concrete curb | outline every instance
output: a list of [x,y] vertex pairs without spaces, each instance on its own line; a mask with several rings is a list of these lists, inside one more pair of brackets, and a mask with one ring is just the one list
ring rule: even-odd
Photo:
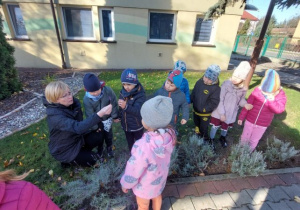
[[[241,177],[241,176],[232,173],[230,174],[211,175],[205,176],[191,177],[181,178],[177,178],[168,180],[166,185],[167,185],[188,184],[200,182],[209,181],[214,181],[228,179],[233,179]],[[300,172],[300,167],[294,167],[296,168],[291,168],[277,169],[267,170],[260,174],[261,175],[281,174],[287,173],[291,173]],[[242,178],[249,177],[254,177],[252,176],[246,176]]]

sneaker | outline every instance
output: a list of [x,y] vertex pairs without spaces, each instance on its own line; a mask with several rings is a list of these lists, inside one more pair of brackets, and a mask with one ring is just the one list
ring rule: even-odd
[[228,146],[227,141],[225,136],[220,136],[220,138],[219,139],[222,147],[225,148]]
[[111,147],[108,147],[107,150],[107,155],[109,158],[113,158],[114,157],[114,153],[112,149],[112,145]]

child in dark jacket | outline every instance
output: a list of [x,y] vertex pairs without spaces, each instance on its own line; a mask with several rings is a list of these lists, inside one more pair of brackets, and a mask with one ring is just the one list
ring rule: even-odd
[[[185,94],[186,99],[189,105],[191,103],[190,96],[190,92],[188,80],[184,77],[183,78],[180,86],[180,90]],[[175,62],[173,70],[178,70],[182,71],[183,75],[185,74],[187,70],[185,62],[184,62],[180,60],[176,61],[178,62]]]
[[137,73],[135,69],[130,69],[128,68],[123,71],[121,76],[121,80],[123,87],[120,93],[118,104],[120,108],[120,114],[121,122],[126,138],[128,145],[129,151],[131,151],[132,147],[136,140],[139,140],[143,135],[143,126],[141,120],[142,120],[140,112],[142,106],[146,99],[146,95],[143,87],[139,81],[138,82],[138,77]]
[[113,145],[112,140],[113,142],[112,122],[119,122],[118,117],[118,106],[116,96],[112,89],[110,87],[106,86],[104,81],[100,81],[94,74],[86,73],[83,79],[84,86],[86,90],[86,93],[83,99],[84,108],[85,110],[85,114],[87,118],[91,116],[100,110],[107,105],[112,104],[112,110],[111,115],[104,116],[102,120],[99,124],[92,127],[92,130],[96,130],[97,132],[101,132],[104,138],[106,144],[107,152],[108,157],[114,157],[113,149]]
[[257,145],[267,128],[271,123],[275,114],[279,114],[284,112],[287,99],[285,93],[280,85],[280,79],[278,74],[274,69],[270,69],[265,72],[265,75],[262,81],[260,86],[255,88],[248,98],[247,103],[252,104],[253,108],[250,110],[243,108],[239,116],[238,124],[241,125],[244,119],[245,121],[243,132],[241,138],[241,144],[249,144],[251,151],[255,149]]
[[219,81],[218,77],[221,70],[218,65],[210,65],[207,69],[203,77],[197,81],[192,92],[191,97],[191,103],[193,103],[194,115],[195,133],[200,137],[205,139],[203,140],[210,140],[209,143],[212,144],[214,143],[209,139],[208,134],[208,126],[210,121],[210,117],[213,110],[216,109],[220,101],[220,92]]
[[183,75],[181,71],[179,70],[173,70],[168,76],[168,77],[165,83],[160,89],[156,91],[155,96],[159,95],[168,97],[172,98],[173,108],[173,114],[172,119],[170,123],[174,128],[176,131],[176,125],[179,117],[180,109],[182,109],[182,120],[180,121],[181,125],[185,125],[189,118],[189,107],[184,93],[179,89],[182,81]]

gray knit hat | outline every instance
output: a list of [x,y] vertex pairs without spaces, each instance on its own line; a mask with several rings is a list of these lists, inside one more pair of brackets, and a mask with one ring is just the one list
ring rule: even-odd
[[153,98],[148,100],[142,105],[141,110],[141,115],[143,120],[146,125],[153,129],[164,128],[169,124],[172,118],[173,112],[173,108],[172,99],[168,97],[161,96],[157,96]]

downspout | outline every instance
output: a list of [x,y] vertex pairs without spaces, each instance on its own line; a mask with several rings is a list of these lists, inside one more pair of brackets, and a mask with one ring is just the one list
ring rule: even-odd
[[58,26],[55,12],[54,7],[53,0],[50,0],[50,3],[53,17],[55,26],[56,33],[59,46],[60,50],[61,57],[62,63],[62,68],[65,69],[67,68],[64,57],[64,55],[61,42],[60,35],[58,28]]

